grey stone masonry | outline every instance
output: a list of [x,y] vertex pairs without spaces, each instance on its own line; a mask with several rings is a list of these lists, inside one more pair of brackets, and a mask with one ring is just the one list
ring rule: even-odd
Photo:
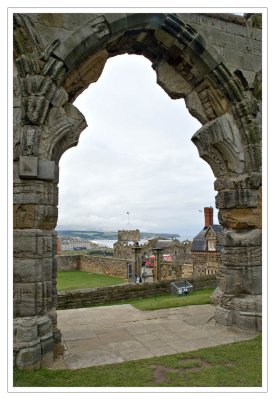
[[209,164],[214,174],[219,222],[227,231],[222,272],[219,283],[221,293],[217,298],[215,318],[220,323],[261,330],[261,244],[254,244],[262,225],[261,164],[262,157],[261,124],[262,61],[261,56],[262,27],[261,14],[247,14],[243,17],[231,14],[199,13],[99,13],[33,13],[23,12],[14,14],[13,39],[14,61],[13,65],[14,127],[13,132],[14,192],[14,364],[20,368],[38,368],[50,365],[55,354],[61,350],[61,337],[58,327],[56,308],[57,240],[55,229],[58,216],[58,195],[59,161],[63,154],[78,143],[81,132],[88,126],[85,117],[74,105],[74,101],[83,91],[100,78],[108,58],[123,54],[144,55],[151,63],[156,75],[156,81],[170,97],[184,99],[188,110],[203,126],[191,137],[201,157]]

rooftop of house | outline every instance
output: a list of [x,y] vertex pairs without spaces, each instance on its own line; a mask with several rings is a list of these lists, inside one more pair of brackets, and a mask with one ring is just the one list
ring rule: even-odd
[[222,240],[223,232],[223,228],[221,225],[217,224],[212,224],[214,225],[205,226],[199,233],[199,234],[194,237],[192,244],[191,251],[207,251],[207,241],[206,234],[209,228],[213,230],[217,237],[216,247],[216,251],[220,252],[223,248]]

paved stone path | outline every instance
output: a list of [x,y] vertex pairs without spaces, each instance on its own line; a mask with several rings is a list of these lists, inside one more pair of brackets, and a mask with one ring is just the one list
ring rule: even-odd
[[191,306],[151,311],[140,311],[130,305],[117,305],[92,308],[87,308],[58,311],[58,326],[62,333],[65,350],[64,356],[59,357],[55,362],[53,368],[61,368],[76,369],[99,365],[109,364],[183,352],[250,339],[256,336],[255,332],[243,331],[237,328],[227,327],[216,324],[213,319],[214,306],[210,305]]

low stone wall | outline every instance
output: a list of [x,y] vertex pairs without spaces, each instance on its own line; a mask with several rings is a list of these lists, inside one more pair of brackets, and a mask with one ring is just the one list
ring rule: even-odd
[[215,275],[209,275],[205,276],[200,276],[186,279],[193,285],[194,290],[196,290],[208,288],[216,288],[218,283],[217,278]]
[[160,279],[163,280],[178,280],[182,278],[182,266],[180,263],[172,262],[161,262],[160,275]]
[[[166,294],[170,293],[170,285],[171,281],[162,281],[164,282],[159,282],[139,284],[125,284],[101,288],[85,289],[58,292],[57,303],[57,309],[64,309],[79,308],[83,307],[97,305],[103,305],[122,300],[142,298],[150,297],[155,295]],[[201,277],[187,280],[194,286],[194,290],[206,288],[213,288],[217,287],[217,279],[213,276]]]
[[161,261],[160,266],[160,275],[159,279],[162,281],[173,280],[188,279],[193,277],[193,264],[187,264],[182,262],[174,261]]
[[80,270],[81,260],[82,255],[58,255],[60,256],[56,256],[57,264],[57,271],[60,272],[69,271],[73,271]]
[[90,256],[82,255],[80,262],[80,271],[90,272],[118,277],[127,279],[127,263],[130,262],[125,259],[111,257],[95,256]]
[[84,255],[78,254],[80,255],[61,255],[56,257],[57,261],[57,272],[72,271],[82,271],[114,276],[127,279],[127,264],[132,262],[126,259],[102,256],[92,256]]

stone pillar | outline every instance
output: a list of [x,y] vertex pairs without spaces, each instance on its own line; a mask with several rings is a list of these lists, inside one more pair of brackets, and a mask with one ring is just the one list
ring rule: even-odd
[[[224,249],[221,255],[222,265],[219,272],[219,299],[215,314],[216,321],[226,325],[235,325],[243,329],[261,330],[262,300],[262,254],[261,250],[262,246],[261,213],[261,190],[251,187],[244,190],[233,190],[219,193],[216,198],[216,202],[220,207],[219,218],[225,228],[224,235]],[[236,208],[230,208],[233,204]]]
[[154,248],[153,251],[154,251],[155,259],[153,273],[154,277],[154,281],[160,281],[161,279],[161,257],[162,249],[160,248]]
[[56,325],[56,277],[55,256],[57,247],[54,229],[57,221],[57,210],[58,198],[57,185],[52,174],[52,180],[35,179],[26,179],[26,172],[30,171],[32,167],[36,174],[44,177],[47,172],[43,165],[53,167],[52,162],[41,162],[35,157],[23,157],[23,161],[16,163],[14,168],[16,177],[14,181],[14,364],[20,368],[37,368],[51,366],[53,359],[54,343],[60,343],[60,335]]
[[137,242],[132,248],[132,250],[134,254],[134,274],[135,278],[141,276],[142,261],[141,256],[141,247],[140,247]]
[[226,230],[225,235],[225,246],[222,255],[222,265],[219,272],[219,285],[220,295],[219,304],[216,308],[215,313],[215,320],[220,323],[227,325],[236,325],[242,329],[261,330],[262,300],[262,282],[261,249],[261,229],[252,229],[250,230],[242,230],[238,231],[230,230]]

